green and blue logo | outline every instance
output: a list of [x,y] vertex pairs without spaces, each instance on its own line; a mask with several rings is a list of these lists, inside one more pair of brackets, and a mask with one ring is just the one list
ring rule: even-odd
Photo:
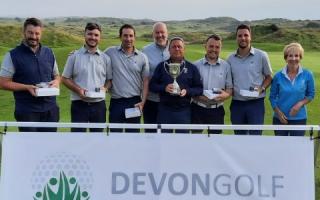
[[45,159],[41,160],[32,174],[31,181],[31,185],[34,192],[33,200],[90,200],[90,193],[88,193],[92,190],[93,180],[93,175],[87,162],[79,156],[68,154],[63,152],[61,153],[56,153],[52,155],[46,156]]
[[[39,191],[35,193],[34,200],[88,200],[90,199],[89,195],[87,191],[81,191],[80,187],[74,177],[68,178],[63,171],[60,174],[60,175],[59,179],[55,178],[51,178],[47,184],[45,186],[42,192]],[[55,192],[53,191],[56,186],[59,189]]]

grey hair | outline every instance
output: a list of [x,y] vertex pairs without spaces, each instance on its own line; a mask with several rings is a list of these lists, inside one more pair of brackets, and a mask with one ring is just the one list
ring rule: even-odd
[[174,41],[178,40],[182,42],[184,44],[185,43],[183,38],[181,37],[176,36],[176,37],[171,38],[169,44],[170,47],[172,45],[170,44]]

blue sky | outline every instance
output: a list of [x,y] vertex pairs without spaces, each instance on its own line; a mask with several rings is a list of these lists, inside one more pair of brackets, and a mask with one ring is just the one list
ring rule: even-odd
[[320,11],[319,13],[320,4],[320,0],[302,0],[298,1],[286,0],[231,0],[192,0],[160,0],[156,1],[152,0],[28,0],[24,1],[18,0],[0,0],[0,17],[30,17],[32,16],[41,18],[50,17],[73,16],[106,17],[127,18],[142,19],[146,18],[156,20],[174,20],[197,19],[201,19],[209,17],[217,17],[226,16],[235,18],[241,20],[253,20],[269,18],[306,19],[320,19]]

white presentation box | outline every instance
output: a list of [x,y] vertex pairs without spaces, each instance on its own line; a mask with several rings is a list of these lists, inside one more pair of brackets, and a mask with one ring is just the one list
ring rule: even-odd
[[133,108],[129,108],[125,109],[125,117],[128,118],[138,117],[141,116],[141,112],[139,108],[135,107]]
[[94,92],[90,91],[86,91],[85,94],[86,97],[91,98],[105,98],[106,93],[104,92],[106,91]]
[[207,98],[211,100],[217,97],[219,94],[213,93],[213,91],[211,90],[204,90],[203,93],[203,95],[207,97]]
[[240,95],[246,97],[259,97],[259,92],[257,91],[244,90],[240,90]]
[[60,93],[60,89],[58,88],[53,87],[51,88],[38,88],[35,90],[36,94],[36,96],[40,97],[47,96],[58,96]]

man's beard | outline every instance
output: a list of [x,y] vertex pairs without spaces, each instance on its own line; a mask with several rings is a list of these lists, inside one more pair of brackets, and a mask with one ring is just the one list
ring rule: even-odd
[[[215,60],[220,56],[215,53],[208,52],[210,53],[207,54],[207,58],[212,59],[210,60]],[[213,54],[214,54],[214,55],[213,56]]]
[[240,47],[238,48],[244,49],[248,47],[249,45],[247,43],[243,44],[240,43],[238,46]]
[[[26,43],[28,46],[33,48],[38,46],[39,45],[39,41],[38,40],[30,39],[30,38],[26,40]],[[33,43],[34,40],[36,43]]]
[[96,48],[98,46],[98,42],[95,42],[94,45],[93,45],[86,41],[86,45],[91,48]]

